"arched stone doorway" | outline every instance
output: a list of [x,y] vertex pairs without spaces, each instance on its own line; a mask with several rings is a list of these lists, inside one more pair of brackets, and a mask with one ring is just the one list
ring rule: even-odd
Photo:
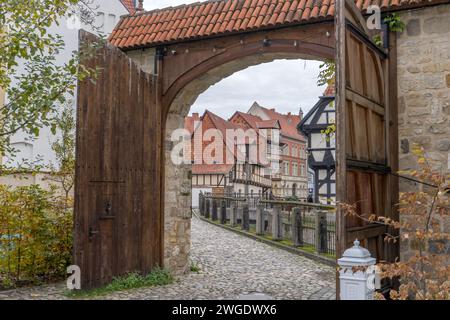
[[[304,58],[309,59],[334,58],[335,26],[330,19],[315,23],[281,26],[268,30],[255,30],[218,37],[210,37],[177,43],[159,43],[147,49],[150,55],[145,57],[145,48],[135,47],[142,59],[140,65],[132,62],[123,52],[109,45],[102,47],[102,53],[88,62],[94,67],[101,66],[104,70],[101,80],[96,84],[85,81],[80,84],[78,101],[77,174],[75,213],[75,242],[76,262],[83,270],[83,286],[88,287],[106,283],[114,276],[137,270],[147,272],[157,265],[163,265],[178,273],[186,270],[189,251],[190,188],[189,166],[173,167],[168,156],[171,149],[170,132],[183,126],[182,120],[195,98],[212,84],[229,75],[248,66],[277,59]],[[339,7],[336,27],[338,67],[337,127],[338,137],[338,200],[356,202],[366,199],[368,195],[376,195],[359,211],[368,212],[374,209],[395,218],[396,180],[389,175],[391,169],[396,170],[398,156],[396,146],[397,141],[395,93],[389,93],[389,72],[393,71],[388,59],[389,54],[377,47],[371,40],[362,15],[351,1],[341,1]],[[386,230],[373,225],[362,225],[338,212],[338,256],[349,246],[352,238],[365,239],[379,259],[394,260],[396,247],[383,245],[382,237]],[[368,151],[363,147],[373,144],[378,148]],[[362,144],[359,138],[371,140]],[[145,65],[153,70],[145,73]],[[370,129],[370,135],[360,134]],[[373,183],[362,183],[369,178]],[[127,43],[125,38],[118,43]]]
[[[166,120],[164,148],[165,160],[165,169],[164,184],[165,188],[164,209],[164,264],[172,270],[182,272],[188,269],[189,265],[190,235],[190,225],[191,205],[191,194],[190,165],[176,165],[171,162],[170,155],[173,145],[171,138],[173,130],[184,128],[184,119],[188,114],[191,106],[200,94],[216,83],[237,72],[252,66],[280,59],[291,59],[322,60],[326,58],[331,58],[334,53],[334,49],[311,42],[301,47],[294,46],[296,39],[282,40],[280,47],[273,46],[265,50],[263,40],[254,45],[251,50],[243,50],[230,61],[217,61],[215,66],[186,83],[175,97],[169,107]],[[323,52],[321,56],[310,54],[313,52]],[[288,42],[296,52],[286,46]],[[278,40],[271,40],[276,44]]]

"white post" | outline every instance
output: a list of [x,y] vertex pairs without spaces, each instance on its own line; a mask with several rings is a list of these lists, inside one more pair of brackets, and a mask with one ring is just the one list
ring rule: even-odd
[[360,242],[356,239],[352,248],[347,249],[344,253],[342,258],[338,259],[338,264],[340,267],[340,300],[373,300],[375,287],[374,284],[374,266],[376,262],[376,259],[371,257],[370,251],[360,246]]

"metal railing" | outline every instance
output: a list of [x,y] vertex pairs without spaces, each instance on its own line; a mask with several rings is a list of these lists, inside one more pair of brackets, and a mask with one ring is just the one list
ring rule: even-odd
[[201,216],[232,226],[239,226],[246,231],[253,232],[263,236],[270,237],[274,240],[284,240],[296,247],[301,247],[322,254],[335,255],[336,237],[335,206],[311,203],[300,201],[291,201],[280,199],[270,199],[266,196],[258,196],[220,195],[201,193],[199,197],[199,211]]

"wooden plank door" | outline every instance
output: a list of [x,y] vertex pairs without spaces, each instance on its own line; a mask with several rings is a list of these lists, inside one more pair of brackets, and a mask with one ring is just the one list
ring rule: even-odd
[[[338,203],[356,204],[358,213],[366,218],[373,214],[377,216],[385,216],[398,219],[396,207],[398,200],[398,180],[389,173],[397,170],[397,143],[396,88],[395,64],[395,38],[390,44],[388,49],[381,49],[372,42],[367,29],[365,20],[355,5],[353,0],[336,1],[337,10],[336,14],[337,92],[336,98],[337,116],[337,199]],[[341,256],[344,250],[350,247],[355,239],[360,240],[362,245],[367,248],[378,261],[392,261],[399,255],[395,244],[388,244],[383,240],[387,232],[395,232],[379,224],[371,223],[357,217],[346,215],[340,207],[337,214],[337,258]]]
[[[160,153],[161,129],[160,112],[156,106],[155,79],[142,71],[123,52],[109,45],[105,45],[97,50],[96,55],[83,62],[86,66],[100,68],[100,73],[95,80],[87,79],[79,83],[77,107],[77,136],[74,232],[74,260],[81,270],[82,289],[90,288],[109,283],[113,277],[137,271],[145,274],[156,266],[162,265],[162,246],[160,185],[161,165]],[[91,44],[99,40],[94,36],[82,31],[80,35],[80,43]]]

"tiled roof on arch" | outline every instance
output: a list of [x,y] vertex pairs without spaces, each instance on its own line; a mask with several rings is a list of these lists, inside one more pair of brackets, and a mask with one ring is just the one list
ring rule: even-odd
[[136,1],[134,0],[120,0],[120,1],[123,5],[128,11],[131,14],[135,14],[136,12]]
[[[174,7],[169,7],[122,17],[109,39],[112,44],[122,49],[130,49],[142,47],[149,47],[164,43],[185,41],[203,37],[214,36],[230,33],[237,33],[286,25],[297,24],[303,24],[330,19],[334,16],[336,0],[210,0]],[[379,5],[384,10],[394,10],[425,6],[443,2],[443,0],[355,0],[357,7],[363,11],[371,5]]]

